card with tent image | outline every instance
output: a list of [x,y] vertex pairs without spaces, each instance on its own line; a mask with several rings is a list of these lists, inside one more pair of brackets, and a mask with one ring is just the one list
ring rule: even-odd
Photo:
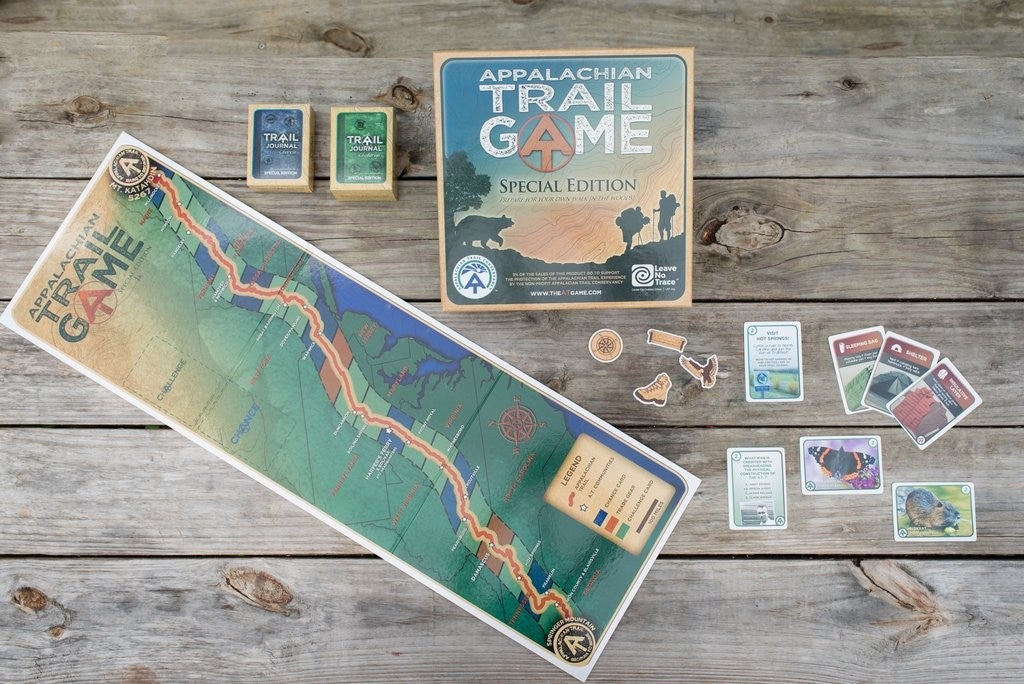
[[861,400],[862,405],[887,415],[892,415],[887,405],[929,371],[939,359],[938,350],[903,336],[887,331],[883,340],[878,356],[866,385],[865,392]]

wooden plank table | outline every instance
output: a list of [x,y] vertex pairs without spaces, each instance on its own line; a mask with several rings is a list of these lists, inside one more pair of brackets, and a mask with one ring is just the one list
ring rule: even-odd
[[[121,129],[128,131],[695,473],[704,482],[591,676],[591,681],[943,681],[1023,678],[1024,530],[1019,450],[1024,440],[1021,359],[1024,309],[1024,3],[1003,2],[788,0],[607,3],[516,0],[348,3],[221,0],[217,3],[7,1],[0,6],[0,300],[8,301]],[[5,330],[0,333],[0,562],[0,680],[174,681],[179,680],[567,680],[557,670],[116,397]],[[431,69],[434,49],[630,46],[696,46],[695,306],[687,310],[439,314]],[[826,348],[828,335],[877,323],[929,344],[948,354],[986,400],[982,408],[923,453],[878,413],[844,416]],[[897,544],[892,537],[890,496],[808,497],[796,495],[800,435],[876,430],[885,442],[885,480],[967,480],[977,485],[978,540],[967,544]],[[402,171],[399,203],[339,204],[326,188],[329,106],[383,103],[397,106]],[[311,102],[317,114],[317,186],[313,195],[255,194],[243,185],[248,102]],[[786,447],[791,509],[789,530],[772,533],[730,532],[726,515],[725,450],[742,444]],[[802,321],[807,397],[799,404],[752,405],[743,400],[742,322],[773,319]],[[639,405],[628,393],[665,366],[638,341],[648,326],[685,333],[695,354],[718,353],[723,371],[711,392],[679,384],[663,410]],[[612,326],[627,336],[627,348],[616,364],[596,364],[584,351],[591,331]]]

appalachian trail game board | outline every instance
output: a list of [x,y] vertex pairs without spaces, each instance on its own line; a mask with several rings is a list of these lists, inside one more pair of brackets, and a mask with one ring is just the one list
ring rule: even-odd
[[695,477],[466,340],[132,137],[122,134],[1,318],[7,326],[176,430],[578,679],[586,677],[699,483]]
[[447,310],[483,310],[539,308],[688,306],[692,299],[692,186],[693,48],[566,52],[441,52],[434,55],[442,306]]

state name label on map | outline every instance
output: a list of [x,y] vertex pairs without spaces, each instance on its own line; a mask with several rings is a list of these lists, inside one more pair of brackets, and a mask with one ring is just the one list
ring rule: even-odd
[[546,502],[632,554],[638,554],[644,547],[665,509],[666,503],[672,500],[676,492],[674,487],[635,462],[586,435],[581,435],[574,444],[545,493]]
[[[130,136],[121,136],[4,312],[4,324],[334,528],[346,534],[435,591],[579,679],[587,676],[700,480],[420,312]],[[554,481],[581,487],[574,500],[545,504],[545,492]],[[595,506],[589,520],[579,517],[582,503]]]

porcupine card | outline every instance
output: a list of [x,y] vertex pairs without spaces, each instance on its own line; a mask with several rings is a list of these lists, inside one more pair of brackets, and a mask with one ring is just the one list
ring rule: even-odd
[[977,539],[975,511],[975,489],[971,482],[916,483],[896,483],[892,484],[894,540],[899,541],[921,541],[932,542],[955,541],[973,541]]

